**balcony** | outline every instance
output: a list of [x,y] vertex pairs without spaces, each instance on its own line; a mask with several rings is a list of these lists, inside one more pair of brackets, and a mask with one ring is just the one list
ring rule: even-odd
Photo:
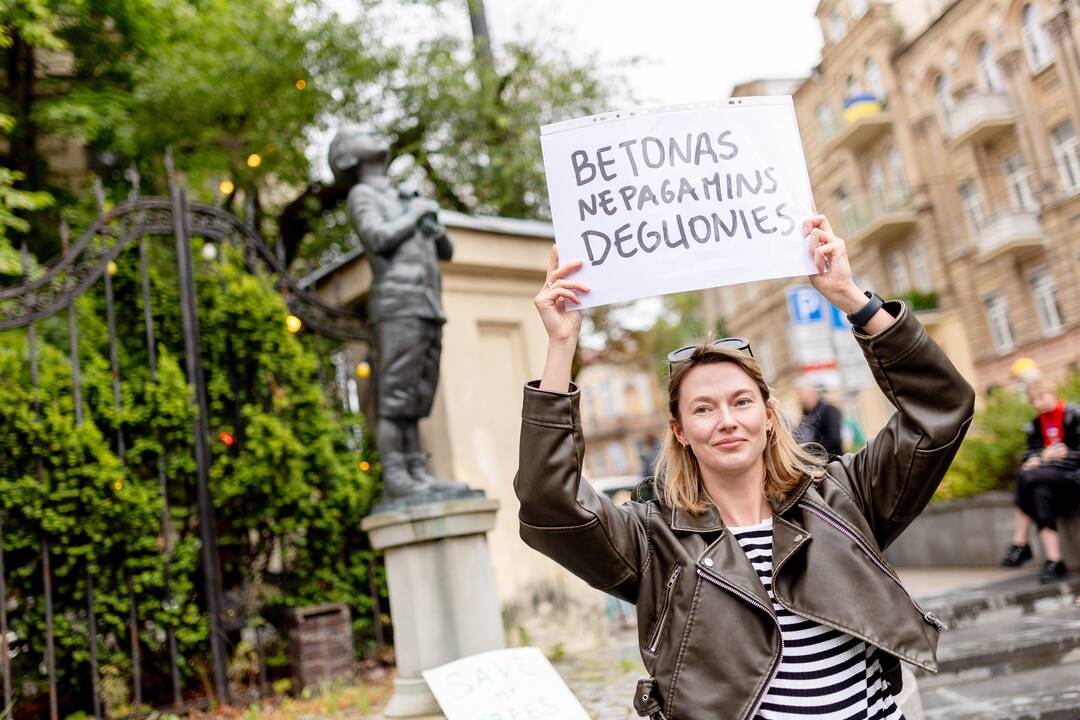
[[856,96],[845,100],[844,123],[830,139],[830,151],[847,150],[853,152],[858,152],[892,130],[893,116],[883,109],[879,101],[871,96]]
[[1044,249],[1044,232],[1036,212],[1020,209],[1010,208],[998,212],[984,222],[977,230],[976,237],[979,262],[985,262],[1002,255],[1012,255],[1023,257]]
[[878,192],[870,191],[870,199],[860,202],[841,203],[841,219],[850,245],[871,243],[878,244],[902,237],[914,229],[918,218],[918,210],[909,192]]
[[958,144],[969,142],[984,143],[1015,127],[1017,119],[1008,96],[1003,94],[972,92],[959,100],[949,118],[948,136],[951,142]]

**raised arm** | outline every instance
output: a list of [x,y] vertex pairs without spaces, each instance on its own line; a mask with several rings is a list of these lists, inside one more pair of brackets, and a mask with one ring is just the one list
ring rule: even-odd
[[565,301],[577,299],[576,292],[588,292],[584,286],[566,279],[581,263],[559,267],[554,248],[547,282],[534,301],[550,338],[543,377],[525,386],[519,454],[519,469],[513,485],[520,501],[520,533],[523,540],[593,586],[632,602],[636,600],[641,567],[647,555],[647,539],[642,506],[635,504],[618,506],[583,479],[584,440],[580,421],[578,389],[570,383],[571,365],[581,324],[580,312],[566,310]]
[[431,206],[438,207],[431,201],[421,199],[410,203],[406,212],[398,218],[386,221],[379,206],[377,194],[368,185],[360,184],[350,190],[347,200],[347,208],[352,223],[365,247],[370,248],[376,255],[391,256],[400,244],[415,232],[417,223],[424,214],[433,211]]
[[[880,389],[897,410],[885,427],[856,454],[843,456],[829,465],[831,480],[839,483],[857,500],[880,546],[884,549],[924,509],[946,472],[970,424],[974,409],[974,391],[923,327],[902,302],[887,302],[864,326],[853,330]],[[860,310],[868,299],[852,281],[844,242],[833,234],[823,217],[818,216],[810,233],[812,251],[821,271],[827,258],[830,272],[811,277],[811,281],[834,305],[850,315]]]

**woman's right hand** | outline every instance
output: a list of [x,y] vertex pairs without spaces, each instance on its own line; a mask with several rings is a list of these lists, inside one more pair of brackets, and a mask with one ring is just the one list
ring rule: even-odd
[[576,343],[582,322],[582,312],[567,309],[567,302],[581,303],[576,292],[586,293],[590,290],[583,284],[565,279],[581,268],[583,263],[579,260],[559,267],[557,247],[553,246],[545,283],[534,299],[534,303],[540,315],[550,342],[554,344],[572,344]]

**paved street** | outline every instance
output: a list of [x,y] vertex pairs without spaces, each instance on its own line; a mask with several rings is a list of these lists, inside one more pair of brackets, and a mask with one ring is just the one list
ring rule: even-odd
[[595,650],[587,654],[568,656],[553,663],[566,682],[582,704],[596,720],[628,720],[638,717],[631,704],[636,682],[645,676],[636,644],[636,634],[632,631],[614,637],[608,647]]

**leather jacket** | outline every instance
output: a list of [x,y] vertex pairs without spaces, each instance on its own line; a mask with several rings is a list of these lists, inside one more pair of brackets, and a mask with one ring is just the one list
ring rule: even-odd
[[[566,393],[540,391],[535,381],[525,388],[516,492],[520,501],[520,533],[523,540],[596,588],[636,604],[640,652],[650,677],[640,682],[633,703],[640,716],[663,720],[710,720],[753,717],[777,669],[783,649],[778,625],[767,593],[734,536],[727,531],[714,505],[698,516],[665,506],[658,500],[615,505],[581,478],[584,447],[576,386]],[[873,337],[854,331],[877,383],[898,412],[864,448],[827,464],[828,476],[815,482],[808,477],[773,508],[773,588],[777,601],[792,612],[858,638],[877,649],[893,694],[900,692],[900,660],[936,673],[936,646],[943,625],[910,597],[881,553],[925,507],[953,459],[973,416],[974,392],[906,306],[894,300],[884,307],[898,320]]]

